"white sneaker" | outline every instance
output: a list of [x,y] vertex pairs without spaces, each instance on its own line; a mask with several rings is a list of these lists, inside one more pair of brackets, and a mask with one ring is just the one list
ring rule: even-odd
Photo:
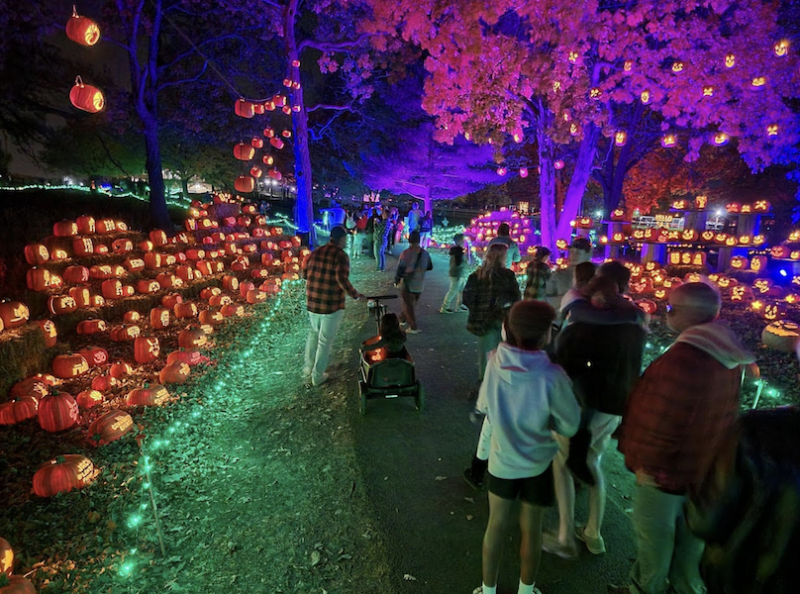
[[306,377],[311,376],[312,372],[312,369],[309,367],[303,367],[302,372],[303,376]]
[[315,381],[312,377],[312,384],[315,388],[316,387],[326,382],[329,378],[330,377],[328,373],[323,373],[320,379],[316,380]]

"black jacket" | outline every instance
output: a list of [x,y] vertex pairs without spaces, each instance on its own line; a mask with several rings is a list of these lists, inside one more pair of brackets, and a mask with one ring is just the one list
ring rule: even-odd
[[573,389],[583,408],[596,410],[607,414],[622,415],[632,386],[640,376],[647,332],[637,323],[593,324],[575,321],[560,331],[557,337],[555,352],[556,359],[573,381]]

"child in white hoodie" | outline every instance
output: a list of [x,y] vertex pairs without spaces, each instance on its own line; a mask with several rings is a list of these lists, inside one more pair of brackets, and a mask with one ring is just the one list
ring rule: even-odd
[[577,432],[580,420],[580,410],[568,377],[561,367],[552,363],[542,349],[550,340],[555,310],[544,301],[526,300],[514,304],[503,329],[505,336],[488,363],[485,376],[479,392],[478,409],[486,415],[480,442],[489,442],[487,487],[489,492],[490,515],[483,541],[483,583],[473,594],[495,594],[505,529],[517,498],[521,501],[520,521],[521,533],[521,572],[518,594],[542,594],[534,586],[541,555],[542,520],[544,508],[553,504],[554,496],[552,462],[559,448],[552,432],[569,438]]

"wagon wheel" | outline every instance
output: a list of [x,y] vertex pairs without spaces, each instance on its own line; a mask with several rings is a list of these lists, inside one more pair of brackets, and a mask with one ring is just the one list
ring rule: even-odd
[[366,414],[367,394],[366,386],[364,382],[359,382],[359,397],[360,395],[359,411],[362,416]]
[[425,402],[425,392],[424,388],[420,382],[417,382],[417,391],[415,397],[415,404],[418,411],[421,412],[424,410]]

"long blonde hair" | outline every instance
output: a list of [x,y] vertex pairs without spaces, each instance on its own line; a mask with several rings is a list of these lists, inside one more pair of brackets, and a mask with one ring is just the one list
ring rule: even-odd
[[506,256],[508,248],[504,245],[500,244],[493,244],[485,254],[483,262],[477,271],[477,275],[480,280],[485,280],[489,278],[498,271],[505,268]]

